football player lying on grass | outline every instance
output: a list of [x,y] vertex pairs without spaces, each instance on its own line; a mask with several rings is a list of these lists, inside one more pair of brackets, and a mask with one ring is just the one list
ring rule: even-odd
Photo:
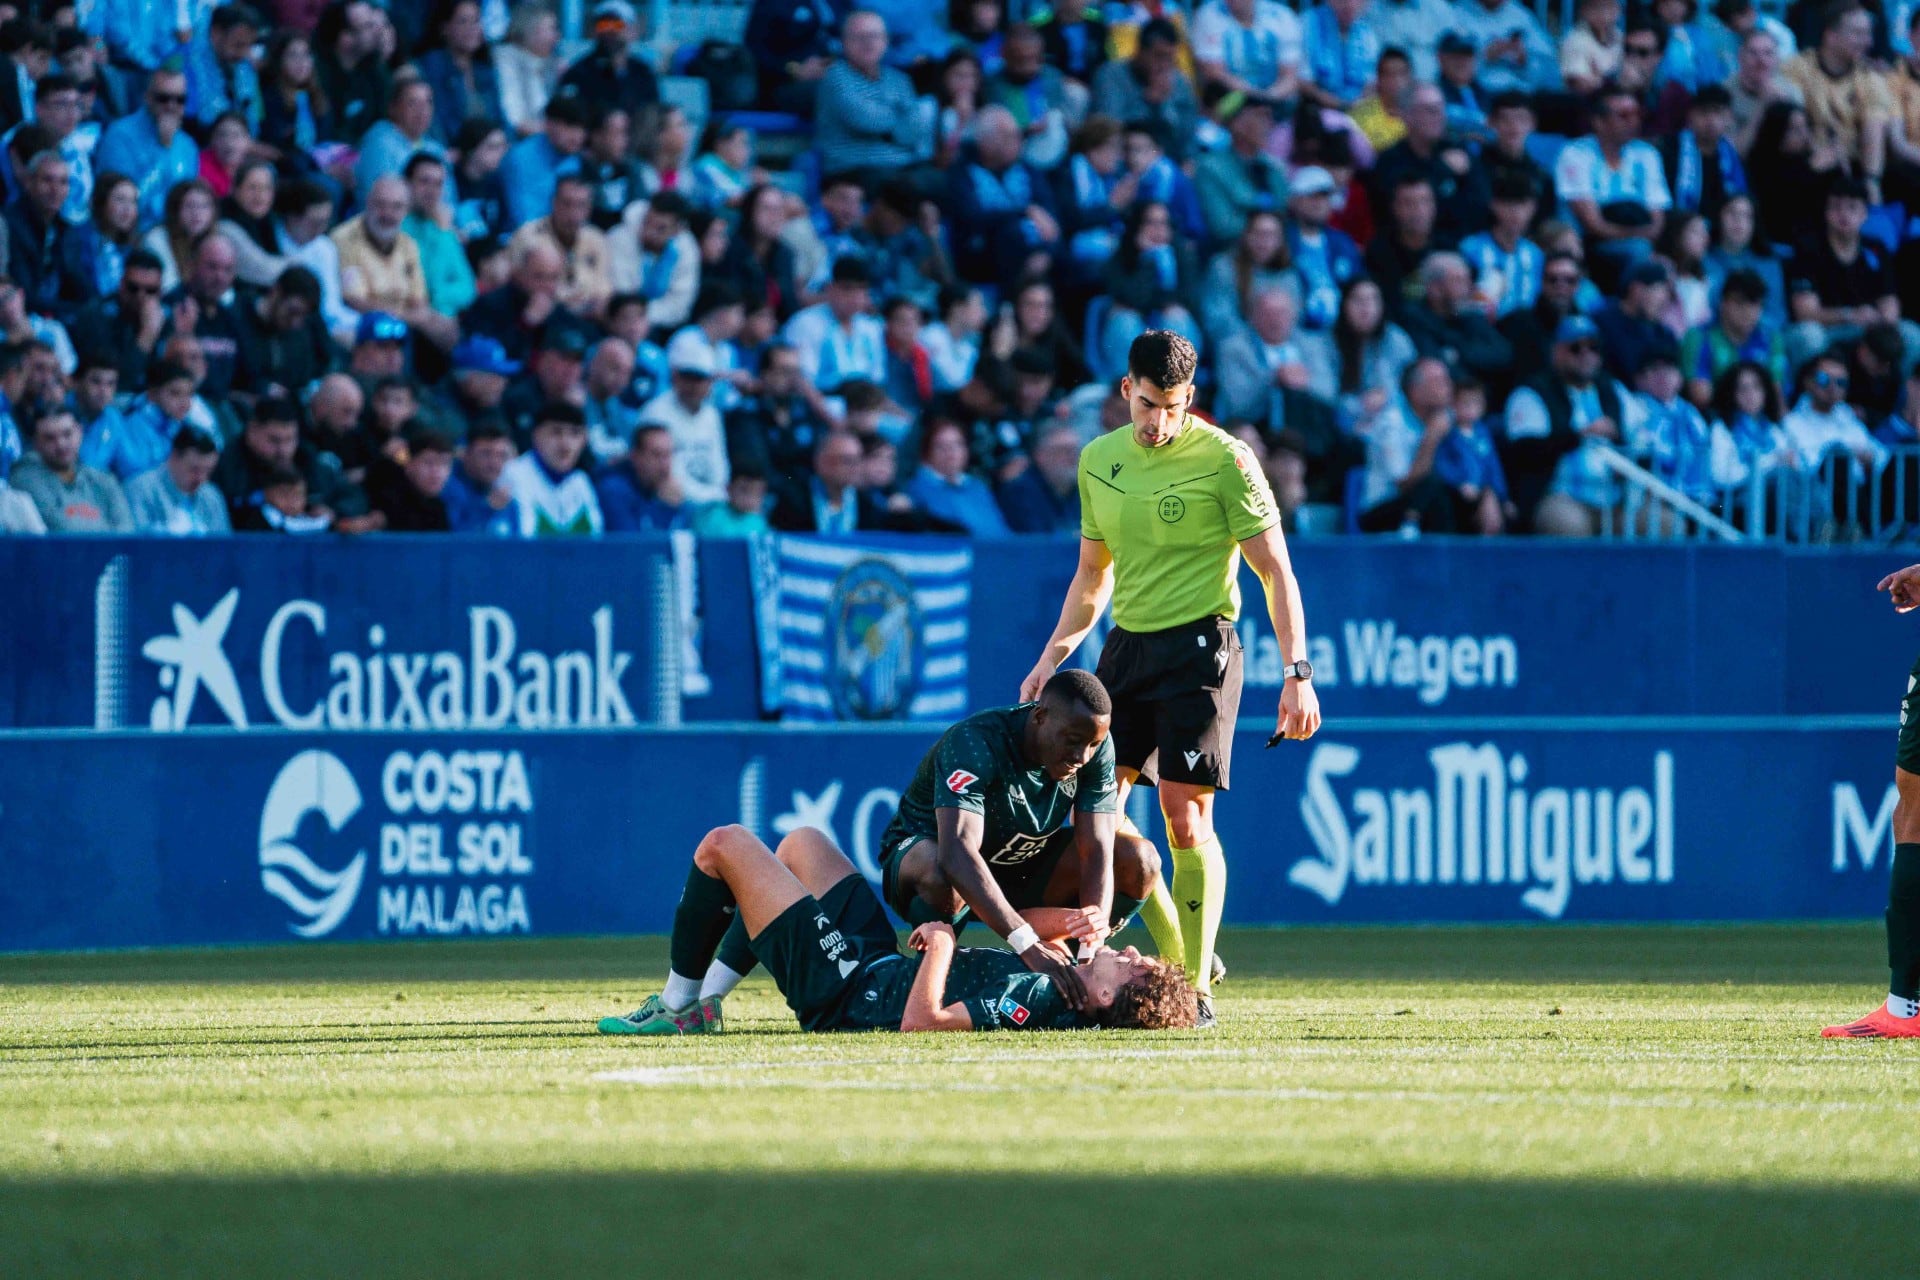
[[[1197,995],[1179,967],[1126,950],[1101,950],[1074,971],[1072,989],[1028,968],[1017,955],[999,949],[957,948],[952,926],[940,921],[919,926],[910,940],[917,957],[902,954],[879,899],[849,860],[818,829],[802,828],[783,838],[777,854],[742,826],[726,826],[710,832],[699,844],[675,916],[670,948],[671,985],[625,1017],[604,1018],[598,1028],[605,1034],[656,1035],[710,1034],[721,1030],[719,1000],[690,997],[682,1008],[665,999],[676,988],[697,992],[697,976],[705,972],[736,910],[745,923],[755,956],[765,964],[803,1029],[927,1031],[1101,1027],[1152,1029],[1194,1026]],[[1080,912],[1032,910],[1026,917],[1043,935],[1068,936]]]

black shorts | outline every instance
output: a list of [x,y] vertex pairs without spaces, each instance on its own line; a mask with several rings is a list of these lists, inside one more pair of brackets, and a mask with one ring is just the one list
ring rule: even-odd
[[1920,661],[1916,661],[1910,673],[1906,692],[1901,702],[1900,725],[1896,753],[1896,763],[1899,769],[1920,775]]
[[1116,767],[1137,771],[1139,784],[1153,787],[1159,779],[1228,789],[1232,742],[1242,685],[1243,650],[1231,621],[1216,615],[1159,632],[1136,633],[1115,627],[1107,637],[1096,673],[1108,691],[1114,706],[1111,731]]
[[750,940],[751,949],[773,978],[804,1030],[832,1030],[860,972],[878,957],[899,952],[897,938],[878,897],[859,874],[848,875],[818,899],[807,895],[793,904]]
[[[1045,891],[1066,852],[1073,844],[1073,827],[1069,825],[1052,834],[1038,853],[1015,864],[1001,864],[988,859],[989,872],[1015,910],[1045,906]],[[930,920],[925,905],[916,896],[910,898],[899,879],[899,866],[908,852],[918,843],[934,844],[932,837],[908,835],[893,842],[881,852],[882,890],[886,904],[911,925]],[[965,907],[948,921],[959,928],[970,918],[970,910]]]

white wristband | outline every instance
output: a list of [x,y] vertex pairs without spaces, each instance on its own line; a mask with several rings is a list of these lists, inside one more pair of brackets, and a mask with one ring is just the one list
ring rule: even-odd
[[1023,924],[1007,936],[1006,940],[1012,953],[1021,954],[1038,943],[1039,939],[1037,932],[1030,924]]

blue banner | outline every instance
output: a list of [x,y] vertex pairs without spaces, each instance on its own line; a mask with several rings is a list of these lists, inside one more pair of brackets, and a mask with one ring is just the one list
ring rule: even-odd
[[[932,729],[761,729],[307,734],[285,731],[0,735],[0,949],[666,931],[693,845],[711,826],[739,820],[772,841],[798,826],[822,827],[872,877],[881,835]],[[1763,721],[1692,728],[1676,723],[1464,727],[1330,726],[1316,741],[1263,751],[1260,733],[1239,737],[1234,790],[1220,799],[1217,821],[1231,870],[1226,917],[1231,923],[1862,918],[1881,912],[1892,845],[1891,722],[1883,729],[1806,728],[1806,721]]]
[[751,542],[755,620],[760,649],[763,705],[768,713],[797,721],[955,720],[967,711],[968,619],[973,563],[971,544],[961,539],[894,536],[822,537],[771,535]]

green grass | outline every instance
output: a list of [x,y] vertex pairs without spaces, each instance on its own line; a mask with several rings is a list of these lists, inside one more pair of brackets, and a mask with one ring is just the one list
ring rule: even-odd
[[762,978],[728,1002],[735,1035],[665,1043],[600,1039],[591,1024],[656,987],[665,965],[660,940],[433,944],[0,958],[0,1276],[867,1276],[1765,1276],[1910,1275],[1898,1226],[1920,1213],[1920,1044],[1820,1042],[1821,1023],[1864,1013],[1877,997],[1878,927],[1244,931],[1229,933],[1217,1033],[803,1037]]

